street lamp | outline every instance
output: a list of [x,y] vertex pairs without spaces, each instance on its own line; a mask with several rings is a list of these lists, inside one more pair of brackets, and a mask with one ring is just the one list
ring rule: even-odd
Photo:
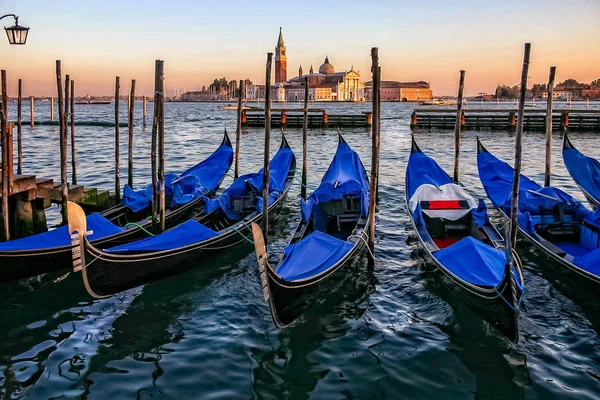
[[0,20],[6,17],[10,17],[10,16],[14,17],[15,21],[15,25],[11,27],[4,27],[8,38],[9,44],[14,45],[25,45],[27,39],[29,28],[18,25],[18,19],[19,17],[14,14],[7,14],[0,17]]

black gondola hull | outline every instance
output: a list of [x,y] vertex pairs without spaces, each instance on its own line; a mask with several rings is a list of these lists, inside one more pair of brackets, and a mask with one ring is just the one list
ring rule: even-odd
[[419,234],[411,217],[412,227],[428,262],[434,265],[442,281],[451,293],[463,300],[474,312],[508,338],[514,342],[518,341],[519,333],[518,319],[519,315],[519,304],[522,292],[516,285],[513,275],[505,273],[502,281],[496,289],[489,287],[484,287],[468,284],[457,277],[444,267],[427,248]]
[[[0,283],[23,279],[47,273],[60,271],[72,267],[72,245],[68,245],[55,248],[12,251],[0,251]],[[150,236],[147,232],[156,233],[152,228],[152,223],[147,221],[117,234],[91,241],[91,243],[99,248],[108,248],[138,240]],[[204,200],[200,197],[195,199],[188,203],[167,211],[165,218],[165,225],[167,229],[173,227],[203,211]],[[118,226],[124,226],[129,222],[138,223],[151,213],[138,212],[134,213],[120,203],[99,214]],[[224,174],[213,191],[206,192],[205,197],[212,197],[224,180]],[[225,130],[221,145],[227,145],[231,147],[231,142]],[[228,168],[232,165],[230,160]]]
[[[91,295],[98,298],[107,297],[119,292],[126,290],[169,276],[174,275],[184,270],[200,266],[208,265],[212,257],[225,250],[237,246],[252,245],[250,239],[252,235],[251,223],[261,223],[263,216],[263,212],[257,212],[247,217],[240,223],[236,223],[237,229],[231,229],[216,236],[195,244],[167,251],[163,251],[122,255],[103,251],[88,243],[84,237],[82,249],[84,255],[83,262],[87,265],[82,271],[84,284]],[[293,158],[288,175],[284,191],[269,207],[270,216],[275,220],[284,203],[295,176],[296,162]],[[225,218],[218,210],[203,217],[200,222],[212,226],[221,224],[213,219]]]
[[331,287],[332,282],[337,282],[346,276],[345,271],[353,266],[360,258],[364,250],[367,237],[366,234],[366,228],[364,228],[361,233],[362,240],[357,240],[351,250],[340,260],[334,265],[329,268],[326,272],[311,279],[294,282],[288,282],[284,281],[275,273],[269,268],[267,268],[268,280],[268,300],[274,322],[278,328],[283,328],[288,326],[307,310],[314,302],[310,300],[322,298],[315,294],[322,291],[323,295],[327,295]]
[[[46,249],[39,249],[28,251],[0,251],[0,283],[27,278],[47,273],[60,271],[72,267],[72,262],[71,245]],[[138,227],[132,228],[120,233],[90,242],[95,246],[101,248],[107,248],[135,241],[149,236],[144,230],[154,233],[151,223],[147,222]],[[170,228],[188,219],[198,212],[197,207],[203,203],[203,199],[197,199],[168,213],[165,219],[166,226]]]

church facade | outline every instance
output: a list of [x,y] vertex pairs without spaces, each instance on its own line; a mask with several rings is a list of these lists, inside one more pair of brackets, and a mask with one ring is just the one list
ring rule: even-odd
[[[349,71],[337,72],[326,55],[324,62],[319,68],[318,72],[314,72],[312,65],[308,74],[304,74],[301,64],[298,71],[298,75],[288,80],[287,75],[287,55],[281,27],[275,51],[275,84],[270,87],[271,97],[274,101],[304,101],[305,90],[304,85],[308,80],[309,92],[309,100],[320,101],[361,101],[365,99],[365,84],[360,81],[360,73],[351,67]],[[256,90],[257,95],[261,90]]]

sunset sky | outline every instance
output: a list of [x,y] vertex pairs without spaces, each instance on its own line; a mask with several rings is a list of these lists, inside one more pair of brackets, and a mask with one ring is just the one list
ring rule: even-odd
[[[24,95],[52,95],[56,93],[55,60],[62,59],[64,73],[69,73],[76,82],[76,95],[106,95],[114,93],[114,76],[121,76],[123,90],[128,90],[130,78],[137,79],[137,94],[152,93],[154,59],[165,60],[166,88],[170,90],[196,90],[218,77],[230,79],[248,78],[263,84],[266,53],[273,50],[282,25],[288,58],[288,78],[297,75],[299,64],[307,72],[311,64],[317,69],[327,55],[337,70],[358,69],[364,80],[370,80],[370,48],[378,46],[383,80],[422,80],[430,82],[435,95],[456,94],[459,69],[467,70],[465,89],[468,95],[493,91],[498,83],[514,85],[519,82],[524,42],[532,42],[531,82],[547,82],[549,66],[557,65],[557,81],[572,78],[588,83],[600,77],[600,0],[498,0],[474,1],[393,0],[362,1],[348,0],[296,1],[158,1],[6,0],[1,2],[2,13],[14,13],[20,16],[19,24],[31,27],[27,46],[10,46],[5,38],[0,40],[2,70],[7,69],[10,96],[16,95],[16,79],[24,78]],[[13,18],[4,18],[2,26],[13,26]]]

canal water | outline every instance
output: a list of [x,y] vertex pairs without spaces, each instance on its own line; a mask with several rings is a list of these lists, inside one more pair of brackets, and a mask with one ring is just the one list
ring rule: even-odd
[[[561,278],[543,255],[521,246],[527,288],[520,318],[521,336],[518,345],[506,340],[448,291],[419,251],[405,210],[404,175],[410,147],[410,116],[415,104],[382,104],[380,199],[374,269],[369,269],[365,260],[347,272],[347,277],[331,284],[331,291],[289,328],[278,330],[272,322],[268,306],[264,301],[252,246],[240,246],[209,264],[197,265],[179,275],[101,300],[92,300],[84,290],[79,273],[0,285],[0,398],[186,399],[191,398],[331,399],[348,398],[522,398],[537,399],[560,398],[597,399],[600,395],[600,316],[597,295]],[[219,144],[225,127],[234,139],[235,111],[219,111],[215,103],[167,103],[166,108],[166,170],[178,173],[209,155]],[[114,127],[77,127],[78,181],[84,185],[113,190]],[[58,127],[23,127],[23,172],[59,180]],[[491,152],[510,162],[514,157],[514,134],[504,131],[464,132],[460,181],[478,197],[486,197],[476,173],[476,134]],[[337,141],[335,130],[312,129],[309,133],[309,189],[315,188],[333,156]],[[298,220],[300,184],[294,184],[270,236],[273,252],[281,254]],[[453,133],[448,130],[420,130],[415,133],[421,148],[450,172],[453,164]],[[141,128],[141,103],[136,103],[134,174],[137,189],[149,182],[150,128]],[[252,128],[242,132],[240,165],[242,174],[260,169],[263,155],[264,130]],[[523,172],[538,182],[543,182],[544,133],[525,133]],[[563,167],[560,151],[560,135],[554,134],[553,183],[583,201],[583,197]],[[370,166],[370,132],[364,128],[344,129],[345,139],[360,155],[366,167]],[[112,121],[112,105],[77,105],[77,120]],[[600,139],[596,133],[571,133],[573,144],[600,159]],[[322,104],[330,113],[357,113],[369,110],[369,104]],[[302,157],[301,129],[286,129],[286,135],[298,158]],[[37,102],[36,116],[47,121],[49,103]],[[121,128],[121,160],[126,160],[127,128]],[[48,211],[50,225],[59,222],[58,208]],[[273,129],[272,155],[279,144],[280,131]],[[126,162],[121,165],[122,178],[127,176]],[[121,120],[126,122],[125,103]],[[11,120],[16,108],[10,104]]]

